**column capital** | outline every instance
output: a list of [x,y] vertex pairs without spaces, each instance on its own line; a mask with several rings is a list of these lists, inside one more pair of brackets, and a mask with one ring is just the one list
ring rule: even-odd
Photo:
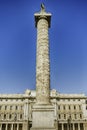
[[48,22],[48,26],[50,27],[51,16],[52,14],[51,13],[47,13],[45,10],[45,8],[44,4],[41,4],[41,8],[40,12],[38,12],[34,14],[35,20],[35,27],[37,27],[37,24],[40,19],[46,19]]

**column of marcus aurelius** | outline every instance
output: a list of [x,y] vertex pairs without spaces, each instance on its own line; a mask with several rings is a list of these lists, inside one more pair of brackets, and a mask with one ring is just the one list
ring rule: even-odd
[[32,112],[32,126],[31,130],[54,130],[56,129],[55,125],[54,106],[51,105],[50,100],[50,70],[49,53],[49,44],[48,29],[50,26],[51,14],[46,12],[43,4],[41,4],[41,11],[37,13],[35,13],[35,25],[37,29],[37,46],[36,63],[36,103],[37,104],[33,105]]
[[41,10],[40,13],[36,13],[35,16],[35,25],[37,29],[37,48],[36,63],[36,99],[38,104],[48,104],[49,102],[50,96],[49,98],[50,94],[50,69],[49,54],[49,43],[48,28],[50,27],[50,23],[51,15],[50,13],[46,13],[45,10],[43,3],[41,6]]

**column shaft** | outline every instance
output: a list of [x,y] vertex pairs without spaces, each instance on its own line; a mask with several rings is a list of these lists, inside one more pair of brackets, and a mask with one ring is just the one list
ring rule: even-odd
[[0,130],[2,130],[2,124],[0,124]]
[[64,124],[62,122],[61,126],[62,124],[62,130],[64,130]]
[[49,55],[49,47],[48,32],[48,22],[44,17],[40,19],[37,24],[37,58],[36,62],[37,60],[36,67],[36,93],[37,103],[42,104],[40,103],[45,104],[49,103],[50,89],[50,70]]
[[6,130],[7,130],[8,126],[8,124],[6,124]]
[[17,124],[17,130],[19,130],[19,124]]
[[11,130],[13,130],[13,123],[11,126]]
[[75,130],[75,127],[73,122],[72,126],[73,124],[73,130]]
[[80,130],[80,124],[78,122],[78,130]]

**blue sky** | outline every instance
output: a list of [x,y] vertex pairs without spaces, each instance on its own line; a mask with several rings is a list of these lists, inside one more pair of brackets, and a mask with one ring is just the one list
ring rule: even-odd
[[24,93],[24,92],[27,88],[30,89],[35,89],[35,79],[36,51],[36,40],[37,32],[35,27],[34,14],[34,13],[39,11],[40,9],[40,5],[42,2],[45,4],[47,12],[48,12],[52,13],[51,26],[49,30],[50,44],[50,52],[51,74],[51,89],[55,89],[60,92],[63,93],[85,93],[87,96],[87,1],[85,0],[29,0],[0,0],[0,93]]

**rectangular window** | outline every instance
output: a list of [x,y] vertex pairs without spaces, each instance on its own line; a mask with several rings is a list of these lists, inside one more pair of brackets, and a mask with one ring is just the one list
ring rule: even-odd
[[80,119],[82,119],[82,114],[80,114]]
[[58,106],[59,111],[60,110],[60,106]]
[[0,111],[2,107],[3,106],[0,106]]
[[76,108],[76,106],[74,106],[74,111]]
[[87,111],[87,107],[86,105],[86,109]]
[[21,106],[21,111],[23,108],[23,106]]
[[76,113],[74,116],[75,116],[75,119],[77,119]]
[[65,106],[63,106],[64,111],[65,110]]
[[66,114],[64,114],[64,119],[66,119]]
[[70,111],[70,107],[69,105],[69,109]]
[[61,119],[60,113],[59,115],[59,119]]
[[15,106],[16,111],[18,108],[18,106]]
[[22,119],[22,114],[20,114],[20,119]]
[[4,114],[4,119],[6,119],[6,114]]
[[79,104],[79,110],[81,110],[81,106]]
[[85,101],[86,103],[87,105],[87,100]]
[[9,119],[13,118],[12,117],[11,113],[9,116]]
[[10,106],[10,110],[12,110],[12,106]]
[[5,110],[7,110],[7,106],[5,106]]

